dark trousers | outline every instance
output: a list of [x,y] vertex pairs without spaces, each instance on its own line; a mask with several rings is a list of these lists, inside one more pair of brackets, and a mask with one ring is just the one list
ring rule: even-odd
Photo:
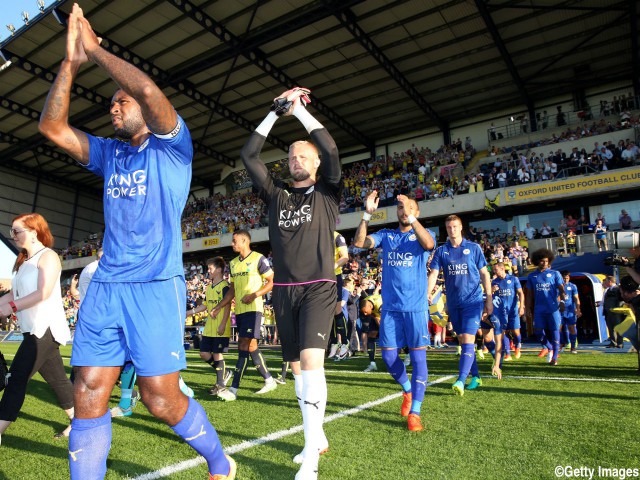
[[621,323],[622,320],[620,315],[613,313],[605,314],[605,319],[608,331],[609,331],[609,338],[610,342],[618,346],[622,347],[624,342],[623,337],[616,332],[615,332],[614,328]]
[[17,351],[9,371],[9,377],[7,385],[0,403],[0,419],[12,422],[16,420],[25,399],[28,382],[36,372],[40,373],[44,379],[53,390],[62,409],[66,410],[73,407],[73,387],[65,372],[59,349],[59,345],[53,338],[49,328],[42,337],[42,339],[28,333],[24,333],[24,339]]

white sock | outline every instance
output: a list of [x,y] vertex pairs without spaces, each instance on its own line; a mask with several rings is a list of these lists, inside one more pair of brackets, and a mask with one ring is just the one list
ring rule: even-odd
[[306,412],[304,407],[303,396],[303,375],[301,374],[299,375],[293,374],[294,380],[294,388],[298,403],[301,410],[302,417],[303,423],[303,431],[306,432],[307,430],[307,422],[306,418],[307,418]]
[[300,373],[300,375],[293,374],[294,382],[294,388],[295,392],[298,402],[299,406],[302,410],[303,403],[302,399],[303,391],[303,377]]
[[319,449],[322,443],[321,439],[326,438],[323,429],[323,424],[326,407],[327,397],[327,387],[324,372],[324,367],[316,370],[303,370],[302,375],[303,379],[302,406],[304,423],[305,451],[305,462],[309,459],[312,461],[317,461],[319,454]]

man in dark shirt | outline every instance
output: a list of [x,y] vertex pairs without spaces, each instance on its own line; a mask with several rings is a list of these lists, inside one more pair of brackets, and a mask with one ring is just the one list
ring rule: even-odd
[[272,245],[274,278],[273,303],[276,321],[282,345],[283,361],[290,361],[295,381],[295,391],[302,411],[305,443],[303,451],[293,459],[295,463],[302,463],[295,480],[317,479],[319,455],[329,448],[322,426],[326,406],[327,390],[323,367],[325,348],[336,305],[336,277],[334,271],[334,234],[342,185],[340,164],[336,145],[329,133],[306,109],[309,89],[295,88],[284,93],[274,100],[274,107],[290,104],[279,109],[285,116],[293,115],[301,122],[311,137],[312,143],[305,140],[294,142],[289,149],[289,169],[293,181],[291,186],[271,177],[259,156],[265,140],[278,117],[274,111],[268,114],[249,139],[241,151],[241,157],[254,186],[267,205],[269,217],[269,237]]
[[623,348],[624,338],[615,332],[614,328],[624,320],[624,315],[610,311],[614,308],[622,307],[624,302],[623,302],[620,289],[616,284],[615,277],[613,276],[607,276],[604,281],[603,284],[606,290],[603,296],[603,307],[606,323],[609,333],[609,345],[605,348]]
[[623,300],[630,304],[636,318],[636,338],[631,340],[638,353],[638,368],[637,373],[640,374],[640,294],[640,287],[637,281],[639,274],[631,269],[627,269],[627,271],[631,276],[623,277],[620,282],[620,288]]

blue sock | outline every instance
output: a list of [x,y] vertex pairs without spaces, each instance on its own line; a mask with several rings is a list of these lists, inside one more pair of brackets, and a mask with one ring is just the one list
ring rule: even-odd
[[495,341],[492,340],[488,342],[485,342],[485,345],[491,355],[495,358],[495,353],[496,346]]
[[238,389],[242,378],[247,367],[250,354],[248,351],[239,351],[236,366],[232,383],[232,388]]
[[72,420],[72,428],[69,439],[69,461],[71,480],[90,480],[97,479],[102,480],[106,474],[107,468],[106,461],[110,449],[112,436],[111,421],[111,414],[109,410],[102,416],[94,419],[78,419],[77,417]]
[[536,330],[534,334],[538,337],[541,344],[543,348],[547,348],[548,350],[552,350],[552,346],[547,337],[544,330],[540,330]]
[[568,329],[566,325],[562,325],[560,329],[559,336],[559,343],[565,345],[570,342],[568,342]]
[[426,386],[428,378],[428,369],[426,355],[426,350],[422,349],[412,350],[409,353],[413,370],[411,380],[412,402],[410,413],[420,414],[422,404],[425,394]]
[[472,343],[468,344],[461,344],[461,353],[459,361],[459,375],[457,380],[463,383],[465,382],[475,358],[474,349],[475,344]]
[[124,410],[128,409],[131,404],[131,398],[136,379],[136,373],[135,368],[132,363],[126,363],[122,371],[120,376],[121,388],[121,398],[119,403],[119,407]]
[[570,337],[571,350],[575,349],[576,347],[577,334],[570,334],[569,339]]
[[170,428],[200,455],[204,457],[208,465],[209,471],[212,475],[219,474],[227,475],[231,466],[226,458],[215,429],[209,421],[203,408],[198,402],[191,398],[188,398],[189,404],[184,417],[174,426]]
[[479,372],[478,367],[477,358],[474,354],[472,364],[470,368],[470,375],[473,377],[479,377]]
[[552,343],[551,341],[553,354],[552,358],[553,360],[557,360],[559,350],[560,340],[560,333],[557,329],[551,332]]
[[517,334],[519,335],[516,335],[516,339],[515,344],[516,348],[521,348],[522,342],[522,338],[521,334]]
[[408,378],[405,366],[402,360],[400,360],[397,349],[383,349],[381,352],[382,359],[387,367],[388,371],[391,375],[402,387],[404,392],[408,392],[411,391],[411,383]]
[[503,351],[504,355],[502,356],[509,355],[510,355],[510,339],[505,335],[503,335],[502,338]]

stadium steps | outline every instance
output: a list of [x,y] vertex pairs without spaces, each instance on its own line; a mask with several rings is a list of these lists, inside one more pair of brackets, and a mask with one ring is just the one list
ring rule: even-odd
[[488,157],[489,155],[489,151],[487,150],[483,150],[481,151],[477,151],[475,155],[474,155],[464,171],[464,174],[468,174],[470,172],[474,171],[478,165],[480,161]]

